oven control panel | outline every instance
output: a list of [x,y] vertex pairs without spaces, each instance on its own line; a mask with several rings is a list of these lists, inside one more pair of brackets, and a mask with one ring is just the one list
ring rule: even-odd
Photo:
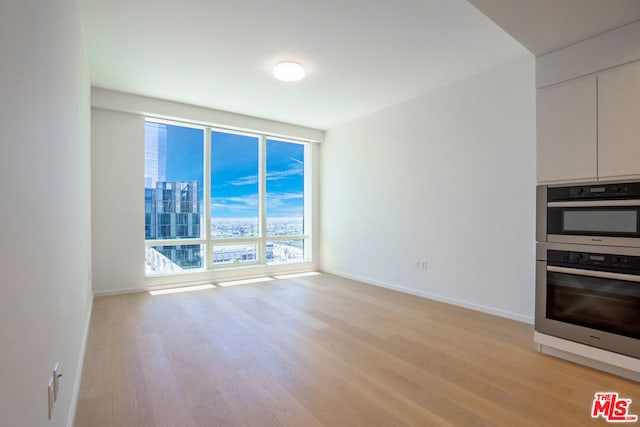
[[635,199],[640,197],[640,182],[632,182],[630,183],[613,183],[590,185],[581,185],[562,187],[549,187],[547,190],[547,197],[549,202],[556,201],[586,200],[627,199]]
[[547,261],[548,265],[562,266],[566,267],[599,270],[618,271],[630,274],[640,274],[640,256],[633,256],[614,254],[609,254],[581,252],[554,250],[547,250]]

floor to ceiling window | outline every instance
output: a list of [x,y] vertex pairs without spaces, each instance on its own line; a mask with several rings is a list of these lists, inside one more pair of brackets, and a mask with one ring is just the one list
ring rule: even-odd
[[309,261],[310,255],[309,199],[304,192],[309,187],[309,147],[307,143],[270,137],[266,135],[243,133],[207,127],[148,119],[145,123],[145,259],[147,275],[166,274],[250,265],[291,263]]

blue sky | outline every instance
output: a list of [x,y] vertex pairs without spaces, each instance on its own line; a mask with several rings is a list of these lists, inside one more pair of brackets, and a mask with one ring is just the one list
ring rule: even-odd
[[[213,218],[254,218],[258,216],[258,153],[259,141],[257,137],[217,132],[212,132],[211,163],[211,206]],[[266,170],[267,184],[267,217],[303,217],[304,167],[304,145],[267,139]],[[167,125],[162,125],[167,127],[167,160],[166,177],[168,181],[187,180],[197,180],[203,183],[203,130]]]

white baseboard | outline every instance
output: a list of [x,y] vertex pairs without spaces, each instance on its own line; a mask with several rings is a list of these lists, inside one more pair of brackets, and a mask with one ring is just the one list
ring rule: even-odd
[[328,269],[322,269],[323,272],[372,285],[389,289],[429,299],[466,308],[473,310],[530,324],[534,323],[533,317],[525,316],[520,314],[498,309],[477,304],[468,301],[460,300],[406,287],[346,273]]
[[85,356],[89,332],[94,295],[91,295],[91,297],[88,309],[88,315],[85,324],[85,330],[83,339],[81,345],[81,350],[80,357],[76,373],[71,400],[71,404],[68,417],[67,427],[73,427],[74,425],[78,403],[80,387],[82,378],[82,374]]
[[626,378],[636,381],[640,381],[640,359],[633,358],[628,356],[612,352],[552,336],[534,331],[534,341],[538,346],[539,352],[580,364]]

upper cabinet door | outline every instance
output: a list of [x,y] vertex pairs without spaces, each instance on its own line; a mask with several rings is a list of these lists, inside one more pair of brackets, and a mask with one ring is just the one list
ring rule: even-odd
[[537,181],[541,183],[576,180],[595,180],[597,176],[597,93],[596,76],[537,91]]
[[640,62],[600,74],[598,80],[598,152],[599,156],[598,173],[601,178],[626,177],[640,175]]

